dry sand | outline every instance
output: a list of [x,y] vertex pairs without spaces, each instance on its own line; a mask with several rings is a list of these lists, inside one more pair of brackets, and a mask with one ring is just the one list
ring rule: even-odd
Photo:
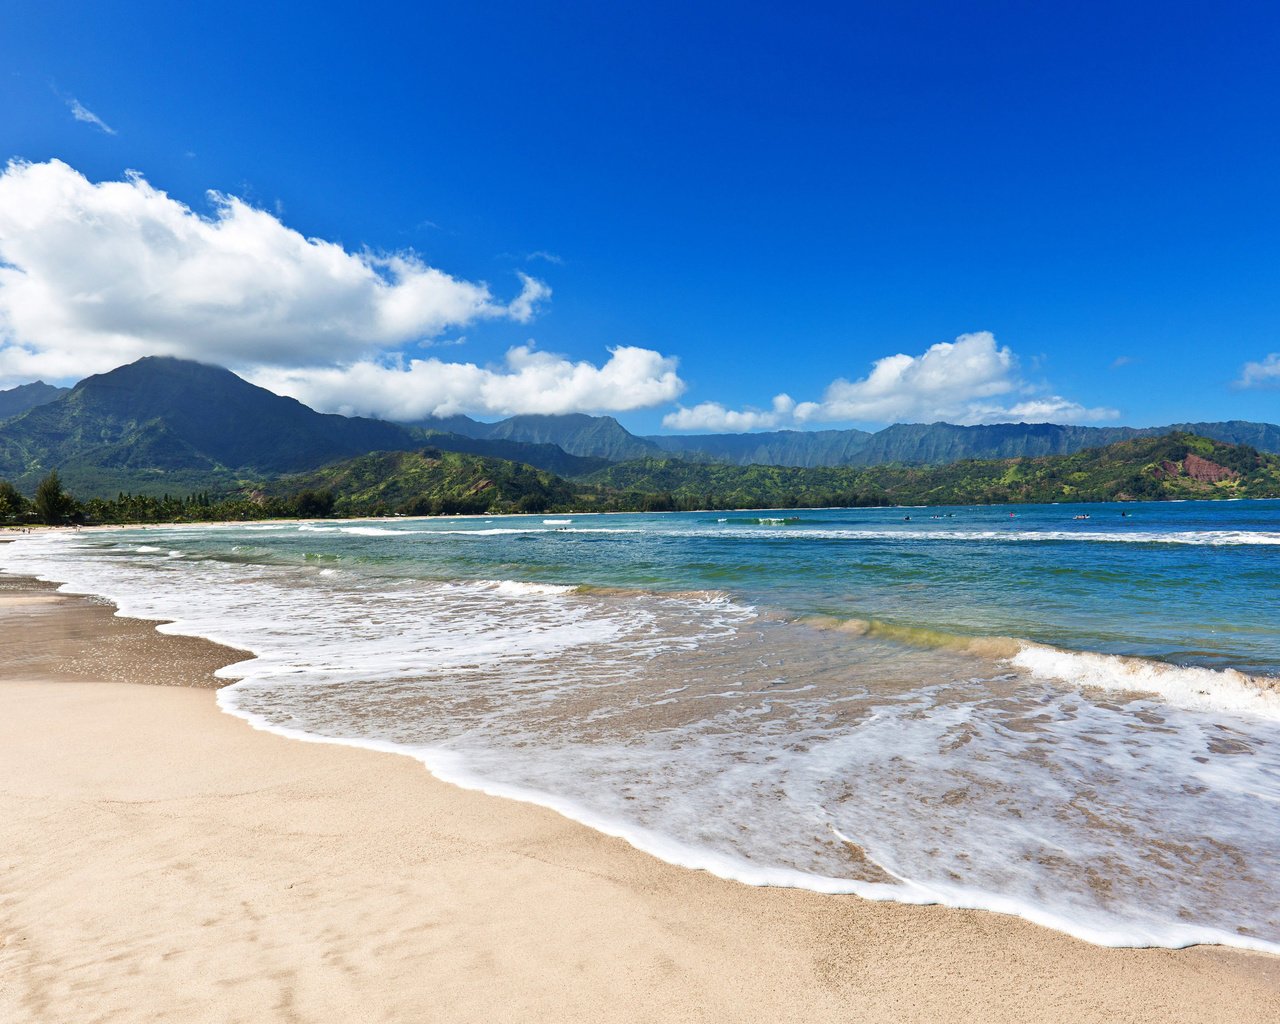
[[882,904],[791,890],[750,888],[665,864],[545,810],[459,790],[433,780],[416,762],[390,755],[288,740],[260,732],[215,709],[210,671],[236,654],[203,642],[160,636],[147,624],[112,618],[110,607],[79,598],[53,598],[48,587],[9,582],[0,587],[0,1022],[529,1021],[1152,1021],[1280,1022],[1280,959],[1228,950],[1107,950],[998,914]]

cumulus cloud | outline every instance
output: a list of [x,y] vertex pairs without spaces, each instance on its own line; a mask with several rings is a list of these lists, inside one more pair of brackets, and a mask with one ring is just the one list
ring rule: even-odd
[[276,392],[292,396],[315,408],[351,415],[374,415],[401,421],[466,413],[503,416],[524,413],[547,413],[627,411],[669,402],[681,394],[685,386],[677,372],[677,361],[652,350],[626,346],[610,349],[610,358],[601,366],[535,350],[529,345],[512,347],[499,367],[482,367],[472,363],[451,363],[429,358],[388,365],[365,360],[345,367],[292,370],[268,368],[252,375],[255,382]]
[[730,410],[720,403],[708,401],[689,408],[681,408],[663,418],[662,425],[668,429],[719,432],[743,432],[776,427],[788,421],[794,411],[795,403],[787,394],[778,394],[773,400],[771,411],[750,408],[740,411]]
[[71,97],[66,100],[68,106],[75,120],[81,122],[89,124],[109,135],[117,135],[116,131],[90,110],[84,106],[75,98]]
[[210,193],[212,214],[204,217],[132,173],[124,180],[93,183],[60,160],[43,163],[11,162],[0,176],[0,379],[64,378],[102,371],[147,354],[172,354],[238,367],[348,364],[375,357],[391,348],[479,320],[505,318],[526,323],[552,292],[544,282],[522,273],[520,293],[508,303],[495,298],[486,284],[461,280],[430,266],[413,253],[353,253],[332,242],[305,237],[272,215],[228,194]]
[[1055,395],[1048,395],[1008,405],[972,406],[966,417],[958,418],[956,422],[967,423],[1007,421],[1024,422],[1051,422],[1061,424],[1085,423],[1118,418],[1119,410],[1107,407],[1087,407],[1077,402]]
[[673,429],[706,430],[744,430],[825,422],[881,423],[910,421],[971,423],[1015,420],[1030,421],[1083,422],[1114,418],[1119,412],[1105,407],[1090,408],[1057,395],[1044,394],[1021,378],[1015,354],[1006,346],[999,345],[991,332],[961,334],[955,341],[935,344],[919,355],[895,354],[874,361],[870,374],[857,380],[837,379],[828,386],[820,400],[796,403],[785,393],[775,397],[771,411],[749,409],[735,411],[711,401],[666,416],[664,425]]
[[1242,368],[1240,377],[1236,382],[1236,386],[1242,388],[1257,388],[1280,387],[1280,353],[1270,353],[1260,361],[1246,363]]
[[1010,348],[998,346],[990,331],[960,335],[954,342],[937,343],[918,356],[898,354],[877,359],[869,376],[852,382],[840,378],[830,384],[820,402],[805,402],[796,407],[796,417],[801,421],[878,421],[962,418],[968,414],[973,402],[1014,391],[1019,386],[1015,376],[1016,360]]

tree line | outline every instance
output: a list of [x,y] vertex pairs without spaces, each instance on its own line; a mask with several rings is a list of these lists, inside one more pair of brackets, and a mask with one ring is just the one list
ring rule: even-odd
[[53,470],[38,484],[30,500],[6,480],[0,480],[0,525],[79,525],[263,520],[277,518],[325,518],[334,512],[335,496],[331,491],[305,490],[289,496],[273,496],[257,493],[244,496],[212,497],[206,492],[180,496],[163,495],[159,497],[121,492],[114,498],[93,498],[80,502],[65,490],[57,471]]

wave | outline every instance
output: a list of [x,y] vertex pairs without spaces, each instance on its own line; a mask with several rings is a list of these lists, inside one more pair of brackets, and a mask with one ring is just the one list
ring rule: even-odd
[[1010,659],[1020,652],[1025,642],[1013,637],[995,636],[970,636],[948,632],[937,628],[896,624],[879,620],[851,617],[812,615],[795,620],[814,629],[835,631],[855,636],[865,636],[889,639],[912,647],[954,651],[959,653],[994,659]]
[[639,528],[575,527],[553,527],[559,520],[544,520],[543,524],[517,527],[490,527],[467,529],[448,529],[444,528],[416,529],[350,526],[317,526],[306,524],[295,528],[301,532],[309,532],[373,537],[438,536],[461,537],[482,537],[524,535],[573,534],[635,534],[647,532]]
[[[545,525],[522,527],[491,527],[472,529],[393,529],[374,527],[298,527],[304,531],[342,533],[359,536],[384,537],[423,535],[474,537],[560,534],[630,534],[669,538],[710,537],[796,541],[828,541],[833,540],[944,543],[1077,543],[1162,544],[1200,546],[1280,546],[1280,532],[1247,531],[1111,532],[1077,530],[955,530],[899,528],[895,529],[800,529],[749,531],[724,528],[698,531],[670,530],[651,530],[635,527],[547,527],[555,521],[543,520]],[[800,525],[803,520],[763,517],[739,522],[774,528]]]
[[[726,531],[703,531],[699,536],[801,540],[881,540],[915,542],[1009,542],[1013,543],[1068,542],[1199,545],[1207,546],[1280,545],[1280,532],[1250,531],[1108,532],[1077,530],[954,530],[930,529],[922,523],[919,530],[906,526],[894,529],[808,529],[750,534]],[[666,536],[688,536],[671,531]]]
[[1040,679],[1056,679],[1081,688],[1089,687],[1122,692],[1155,694],[1165,702],[1182,708],[1254,715],[1280,720],[1280,679],[1246,674],[1234,669],[1217,669],[1169,664],[1138,657],[1071,651],[1050,646],[1027,642],[1009,661]]
[[547,584],[508,580],[499,581],[481,581],[493,588],[498,593],[509,596],[523,597],[532,596],[555,596],[573,593],[578,589],[576,585],[565,585]]
[[809,627],[860,636],[886,638],[912,647],[954,651],[961,654],[1002,661],[1028,672],[1033,678],[1058,681],[1076,688],[1093,688],[1125,693],[1154,695],[1167,704],[1190,710],[1206,710],[1251,715],[1280,720],[1280,678],[1245,673],[1232,668],[1218,669],[1178,665],[1141,657],[1071,650],[1014,637],[998,636],[967,636],[935,628],[902,625],[869,619],[810,616],[796,620]]

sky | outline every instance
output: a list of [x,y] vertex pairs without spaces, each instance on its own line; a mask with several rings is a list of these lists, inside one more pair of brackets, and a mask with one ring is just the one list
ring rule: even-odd
[[151,353],[215,362],[321,409],[405,420],[464,412],[485,420],[525,412],[608,412],[637,433],[877,427],[893,422],[1059,422],[1144,425],[1227,418],[1280,421],[1280,6],[1263,3],[720,3],[222,4],[0,2],[0,389],[37,378],[64,384]]

